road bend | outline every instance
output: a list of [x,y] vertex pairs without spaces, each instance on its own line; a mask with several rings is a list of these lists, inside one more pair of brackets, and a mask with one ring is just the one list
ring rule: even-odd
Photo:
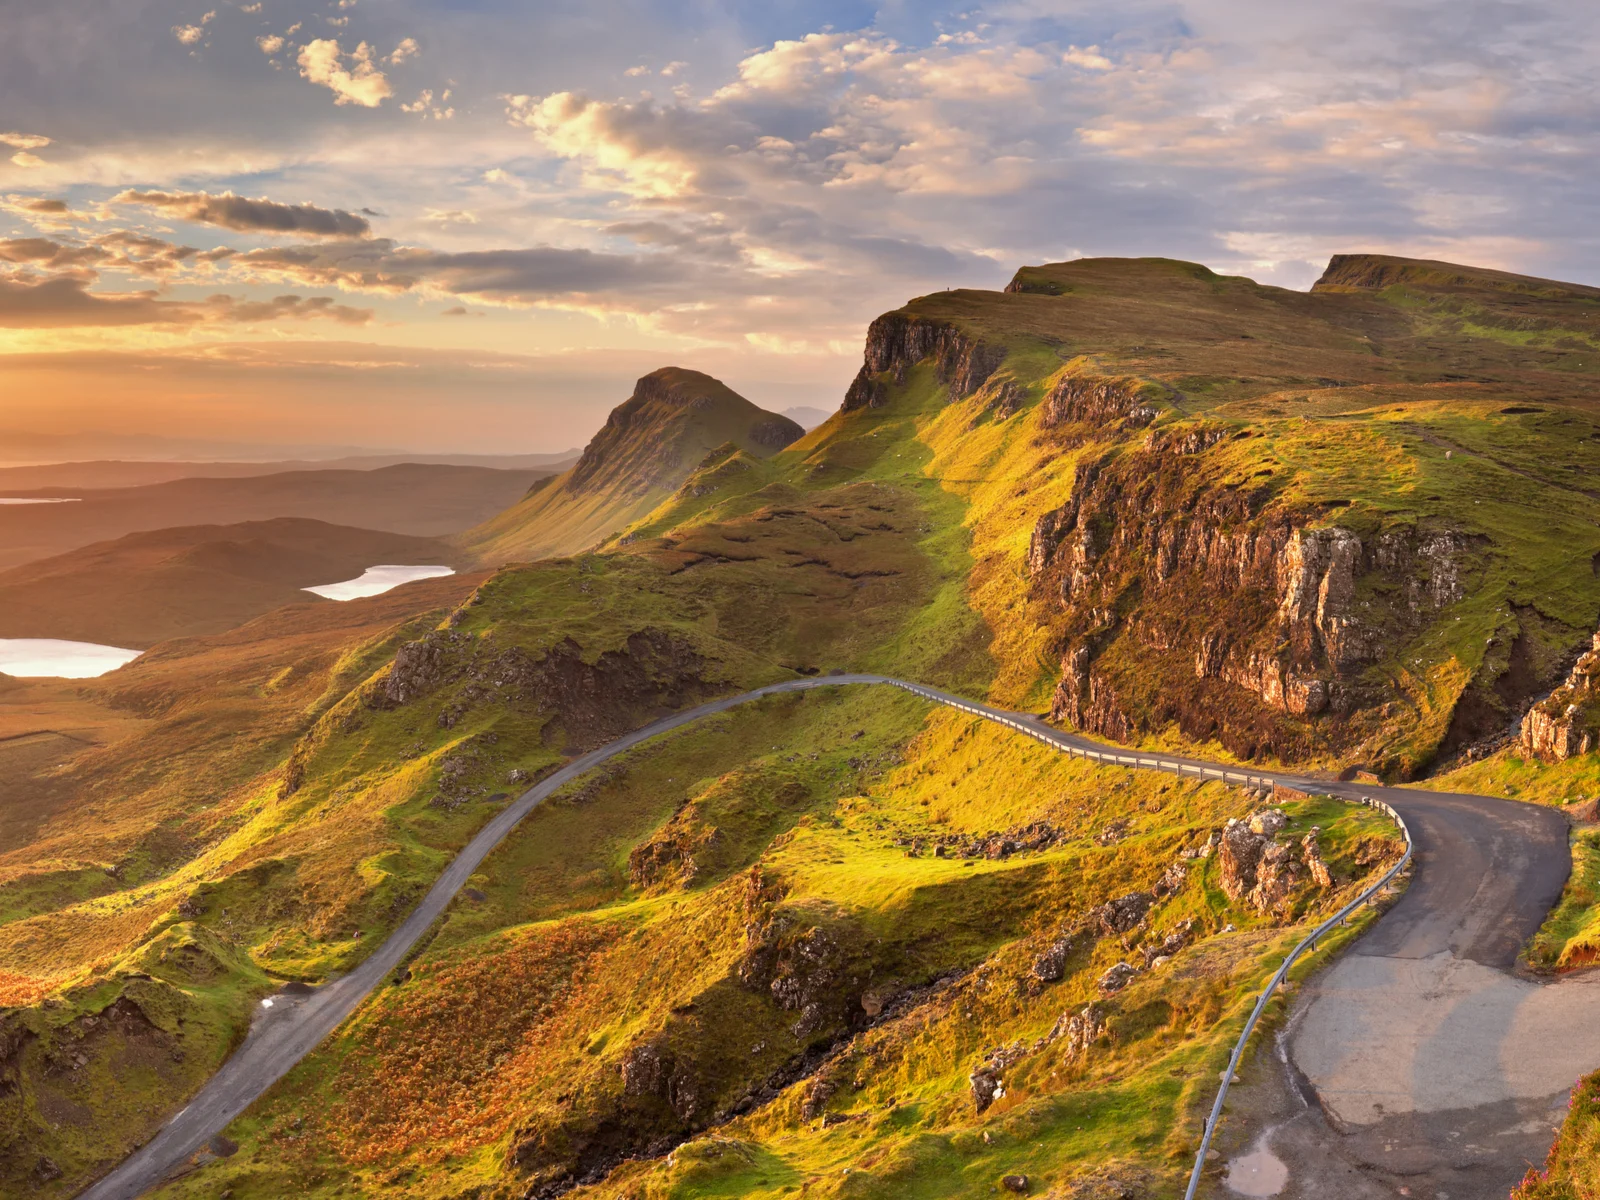
[[[1390,802],[1406,820],[1416,846],[1417,874],[1404,896],[1357,945],[1361,953],[1424,958],[1442,954],[1481,965],[1496,974],[1506,971],[1559,895],[1569,869],[1566,819],[1554,810],[1488,797],[1338,783],[1187,757],[1129,750],[1053,729],[1032,715],[1010,712],[916,683],[876,674],[848,673],[786,681],[714,701],[661,718],[575,759],[498,812],[449,864],[410,916],[353,971],[313,990],[291,988],[265,1000],[247,1038],[192,1100],[148,1142],[80,1194],[82,1200],[134,1200],[185,1166],[210,1140],[337,1028],[402,961],[491,851],[530,813],[557,790],[596,766],[654,737],[762,697],[834,686],[889,685],[1008,727],[1064,752],[1108,765],[1158,770],[1185,777],[1245,786],[1287,785],[1352,798],[1370,794]],[[1462,1045],[1454,1052],[1470,1055],[1474,1047]]]

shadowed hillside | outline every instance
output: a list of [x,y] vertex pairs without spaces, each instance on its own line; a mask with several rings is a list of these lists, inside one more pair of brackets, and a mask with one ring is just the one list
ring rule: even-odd
[[167,638],[217,633],[289,603],[329,603],[301,589],[357,577],[368,567],[382,563],[455,565],[460,553],[440,540],[337,526],[314,520],[284,518],[233,525],[186,526],[130,535],[0,573],[0,637],[73,639],[143,649]]
[[[588,520],[594,552],[506,567],[474,583],[435,580],[360,621],[342,605],[289,607],[219,637],[172,643],[60,701],[60,726],[121,739],[89,750],[39,739],[25,819],[8,824],[0,870],[0,1043],[7,1047],[0,1182],[69,1195],[184,1103],[258,1000],[289,979],[318,985],[346,970],[401,921],[453,853],[525,785],[653,715],[774,681],[859,668],[913,679],[1142,745],[1181,745],[1330,773],[1365,766],[1400,775],[1467,758],[1514,785],[1596,767],[1593,753],[1546,768],[1498,741],[1569,668],[1600,617],[1594,307],[1585,290],[1430,264],[1354,257],[1334,264],[1328,286],[1298,294],[1168,260],[1093,260],[1022,269],[1007,292],[939,292],[876,320],[842,410],[781,450],[696,421],[729,411],[747,436],[765,415],[689,371],[651,375],[571,472],[473,536],[478,553],[528,554],[556,519]],[[1037,1195],[1176,1195],[1232,1040],[1283,950],[1400,852],[1391,825],[1371,812],[1312,798],[1244,826],[1260,800],[1232,789],[1062,759],[1008,731],[894,692],[772,697],[639,747],[558,793],[510,835],[368,1004],[229,1128],[226,1154],[163,1187],[165,1197],[391,1194],[415,1197],[962,1197],[994,1194],[1009,1174]],[[1562,962],[1562,940],[1600,927],[1592,893],[1572,892],[1539,953]],[[348,636],[301,627],[338,609]]]
[[572,469],[551,481],[537,483],[522,502],[460,537],[462,545],[487,564],[577,552],[629,527],[670,496],[709,453],[723,447],[754,459],[766,458],[801,436],[805,430],[789,418],[760,409],[709,375],[669,366],[640,378],[631,398],[615,409]]

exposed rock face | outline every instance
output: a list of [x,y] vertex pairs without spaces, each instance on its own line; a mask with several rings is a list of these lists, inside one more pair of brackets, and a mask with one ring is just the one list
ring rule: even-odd
[[939,380],[949,385],[951,398],[963,398],[977,391],[1001,363],[1006,350],[974,339],[952,324],[893,312],[877,318],[868,328],[863,365],[847,391],[840,410],[848,412],[860,408],[881,406],[887,400],[888,377],[903,383],[908,368],[932,355]]
[[1020,1041],[1002,1048],[990,1051],[987,1057],[968,1077],[976,1111],[982,1113],[1005,1094],[1004,1075],[1007,1070],[1026,1055],[1026,1049]]
[[1042,983],[1052,983],[1064,978],[1066,962],[1078,940],[1076,935],[1068,935],[1055,940],[1036,958],[1030,969],[1032,977]]
[[[1248,432],[1200,424],[1150,430],[1138,447],[1082,459],[1068,501],[1036,521],[1026,561],[1035,594],[1057,612],[1061,672],[1051,715],[1120,741],[1174,721],[1190,737],[1214,737],[1245,758],[1267,750],[1286,757],[1360,738],[1363,726],[1351,714],[1375,713],[1390,696],[1387,683],[1364,675],[1464,595],[1470,574],[1480,568],[1482,543],[1458,532],[1398,526],[1364,537],[1312,510],[1289,509],[1277,500],[1269,469],[1242,485],[1223,476],[1213,462],[1222,441],[1248,437]],[[1075,430],[1106,419],[1126,423],[1137,414],[1133,396],[1112,383],[1068,380],[1045,403]]]
[[625,1096],[653,1096],[663,1099],[682,1123],[692,1125],[705,1115],[706,1090],[697,1077],[692,1064],[679,1064],[670,1050],[658,1042],[650,1042],[630,1048],[623,1058],[622,1069]]
[[1066,1054],[1069,1059],[1081,1057],[1087,1054],[1088,1048],[1107,1031],[1105,1014],[1098,1004],[1091,1003],[1078,1012],[1065,1018],[1064,1034],[1068,1039]]
[[655,486],[677,486],[681,481],[678,443],[699,423],[714,425],[738,444],[764,453],[779,449],[803,436],[803,428],[788,418],[762,410],[708,375],[679,368],[663,368],[639,379],[629,399],[611,411],[603,428],[590,441],[563,485],[576,495],[614,483],[619,476],[629,476],[634,486],[645,489]]
[[799,1014],[792,1031],[801,1038],[848,1026],[864,1012],[861,1002],[871,975],[870,958],[854,946],[855,929],[818,926],[800,927],[792,914],[781,909],[746,927],[746,950],[738,968],[738,977],[749,988],[767,991],[781,1008]]
[[1334,885],[1330,869],[1321,854],[1318,838],[1319,830],[1314,827],[1301,841],[1302,851],[1306,865],[1318,887],[1328,889]]
[[1090,911],[1087,917],[1090,928],[1107,937],[1127,933],[1138,927],[1155,901],[1151,893],[1135,892],[1098,906]]
[[629,877],[635,885],[646,887],[672,881],[687,887],[698,877],[700,864],[695,856],[721,840],[720,830],[713,826],[701,826],[693,821],[675,820],[650,839],[635,846],[629,856]]
[[442,727],[453,727],[476,704],[492,697],[532,705],[539,711],[555,713],[575,745],[593,745],[609,740],[637,724],[634,714],[643,709],[680,706],[709,692],[714,685],[703,677],[707,661],[685,640],[665,630],[649,629],[630,635],[623,649],[604,652],[592,663],[585,662],[583,648],[569,637],[537,657],[518,647],[499,651],[463,633],[437,629],[421,640],[400,646],[390,671],[366,696],[368,706],[385,710],[414,702],[445,687],[460,685],[437,719]]
[[1137,973],[1137,968],[1126,962],[1119,962],[1107,970],[1098,981],[1098,986],[1104,993],[1111,994],[1120,991],[1132,980]]
[[1600,742],[1600,633],[1595,633],[1590,649],[1579,658],[1561,687],[1528,711],[1520,726],[1518,744],[1522,754],[1548,762],[1556,762],[1593,751]]
[[422,640],[403,644],[397,651],[389,673],[383,683],[384,707],[403,705],[434,689],[452,673],[461,649],[471,641],[467,634],[451,631],[435,631]]
[[1046,396],[1041,406],[1040,425],[1048,429],[1079,423],[1102,429],[1114,426],[1125,429],[1140,428],[1149,424],[1159,412],[1155,406],[1142,402],[1129,381],[1072,375],[1063,375]]
[[1274,840],[1287,821],[1280,811],[1268,809],[1256,813],[1246,820],[1232,819],[1223,830],[1218,852],[1220,885],[1231,901],[1248,903],[1264,914],[1285,915],[1296,891],[1309,873],[1321,887],[1331,886],[1331,877],[1318,849],[1314,832],[1301,842],[1307,861],[1296,858],[1292,847]]

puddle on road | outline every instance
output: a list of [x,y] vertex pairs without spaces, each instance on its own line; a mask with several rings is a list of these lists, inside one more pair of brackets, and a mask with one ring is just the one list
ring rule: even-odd
[[1287,1165],[1273,1153],[1268,1145],[1276,1127],[1264,1131],[1252,1145],[1247,1153],[1229,1162],[1224,1180],[1226,1188],[1233,1194],[1250,1197],[1273,1197],[1279,1195],[1288,1182],[1289,1173]]

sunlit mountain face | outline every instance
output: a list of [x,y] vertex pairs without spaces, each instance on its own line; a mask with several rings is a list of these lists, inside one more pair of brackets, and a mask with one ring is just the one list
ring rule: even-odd
[[1555,1200],[1600,1196],[1600,1033],[1590,1015],[1600,949],[1600,245],[1593,223],[1600,15],[1593,1],[945,0],[539,0],[0,0],[0,1197],[491,1200],[949,1200],[1250,1195]]
[[0,20],[0,348],[0,461],[218,453],[155,445],[234,446],[228,457],[295,457],[284,446],[496,451],[580,446],[635,377],[686,356],[767,408],[830,407],[852,373],[863,322],[914,294],[1003,283],[1017,263],[1156,252],[1303,288],[1334,251],[1371,249],[1576,279],[1600,267],[1584,183],[1597,132],[1585,90],[1598,35],[1592,10],[1576,0],[1550,0],[1472,17],[1436,0],[1406,7],[1349,1],[1297,10],[1243,0],[1142,4],[911,5],[726,3],[692,9],[650,0],[515,5],[356,1],[66,3],[9,7]]

